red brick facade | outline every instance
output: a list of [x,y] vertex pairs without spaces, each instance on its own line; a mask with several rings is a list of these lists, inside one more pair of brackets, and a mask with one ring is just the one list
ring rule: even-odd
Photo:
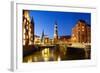
[[74,28],[72,28],[72,34],[71,38],[72,42],[83,43],[90,43],[91,41],[91,26],[87,24],[84,20],[79,20],[77,24],[76,24]]

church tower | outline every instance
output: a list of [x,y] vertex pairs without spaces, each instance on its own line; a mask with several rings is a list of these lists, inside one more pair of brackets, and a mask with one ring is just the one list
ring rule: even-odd
[[44,44],[44,31],[43,29],[41,39],[41,43]]
[[58,41],[58,29],[57,22],[55,22],[54,29],[54,43],[55,45]]

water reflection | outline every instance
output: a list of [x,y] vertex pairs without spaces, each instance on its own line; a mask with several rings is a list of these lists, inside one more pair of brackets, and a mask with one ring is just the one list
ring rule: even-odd
[[50,61],[57,61],[70,60],[77,60],[86,59],[90,59],[90,49],[84,49],[74,48],[70,48],[66,47],[68,48],[62,47],[58,48],[42,48],[42,50],[39,50],[34,52],[30,55],[23,57],[23,62],[40,62],[47,61],[45,62]]
[[61,61],[61,57],[59,55],[57,60],[60,61]]
[[44,61],[48,61],[49,60],[50,54],[49,48],[46,48],[42,50],[42,56],[44,60]]
[[38,60],[38,59],[35,55],[33,58],[36,63]]
[[32,56],[29,56],[28,58],[28,62],[31,63],[32,61]]

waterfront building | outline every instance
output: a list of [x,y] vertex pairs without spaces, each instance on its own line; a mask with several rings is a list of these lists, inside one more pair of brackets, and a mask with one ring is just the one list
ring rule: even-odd
[[23,10],[23,15],[22,28],[22,32],[23,30],[22,34],[23,40],[23,45],[28,46],[29,45],[33,45],[34,43],[34,22],[33,18],[31,19],[29,15],[29,11],[27,10]]
[[40,44],[41,43],[41,39],[40,36],[35,35],[34,38],[34,44]]
[[59,40],[62,42],[66,43],[64,44],[69,44],[71,41],[71,36],[69,35],[64,35],[60,36]]
[[50,40],[48,36],[46,35],[45,34],[44,43],[46,44],[50,44]]
[[72,28],[72,30],[71,41],[77,43],[91,43],[91,26],[88,24],[83,20],[79,20],[75,26],[75,27]]

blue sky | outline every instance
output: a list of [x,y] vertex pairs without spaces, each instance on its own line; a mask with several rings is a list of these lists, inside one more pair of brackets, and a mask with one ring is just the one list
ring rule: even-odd
[[71,35],[72,28],[74,27],[79,19],[85,20],[87,23],[91,25],[91,14],[89,13],[81,13],[77,12],[79,13],[73,12],[63,12],[49,11],[41,11],[31,10],[30,9],[29,14],[32,19],[33,16],[34,20],[35,26],[34,24],[35,28],[34,26],[35,30],[35,35],[41,36],[42,35],[42,31],[44,30],[44,34],[50,36],[48,37],[53,38],[54,34],[54,28],[55,22],[57,22],[58,28],[58,34],[59,36],[66,35]]

